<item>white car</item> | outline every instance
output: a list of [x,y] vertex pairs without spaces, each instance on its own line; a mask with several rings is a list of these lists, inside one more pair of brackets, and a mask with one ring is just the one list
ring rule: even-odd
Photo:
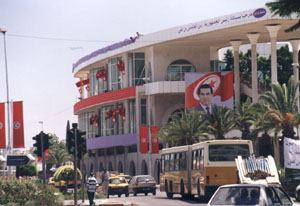
[[263,206],[274,205],[278,206],[285,205],[293,205],[293,201],[279,184],[236,184],[232,185],[226,185],[220,186],[209,201],[208,205],[228,205],[226,206],[233,205],[256,205]]
[[296,188],[295,195],[297,201],[300,201],[300,186],[299,184]]

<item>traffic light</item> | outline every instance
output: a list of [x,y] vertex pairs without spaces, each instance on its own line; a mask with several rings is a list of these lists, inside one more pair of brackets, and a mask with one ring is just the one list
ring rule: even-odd
[[34,147],[37,149],[34,151],[34,155],[35,153],[38,157],[42,157],[42,150],[41,139],[41,135],[39,134],[34,137],[32,139],[36,141],[35,145],[34,143],[33,146]]
[[83,156],[86,152],[86,140],[85,138],[86,132],[78,130],[76,130],[77,132],[77,155],[79,159],[82,159]]
[[53,137],[48,135],[48,134],[43,133],[43,137],[44,143],[43,141],[44,145],[44,151],[48,149],[50,149],[48,148],[53,145],[52,144],[50,141]]
[[74,154],[75,150],[75,133],[73,129],[72,129],[68,131],[67,132],[67,147],[69,154]]

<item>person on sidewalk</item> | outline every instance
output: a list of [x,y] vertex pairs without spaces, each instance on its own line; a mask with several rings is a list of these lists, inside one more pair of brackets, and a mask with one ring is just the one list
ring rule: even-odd
[[107,168],[104,168],[104,172],[103,172],[101,177],[102,181],[102,190],[104,197],[108,198],[106,197],[108,197],[108,193],[109,179],[109,174],[106,169]]
[[94,200],[94,196],[96,191],[96,187],[98,186],[98,183],[93,173],[91,172],[89,177],[87,181],[87,192],[89,200],[89,202],[90,206],[91,206],[95,205],[94,201],[92,200]]

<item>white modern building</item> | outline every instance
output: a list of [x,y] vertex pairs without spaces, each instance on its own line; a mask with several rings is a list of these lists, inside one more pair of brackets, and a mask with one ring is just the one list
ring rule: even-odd
[[[290,42],[293,48],[294,73],[298,78],[298,49],[300,41],[300,29],[290,33],[283,31],[298,21],[295,16],[291,19],[284,19],[278,16],[273,16],[267,8],[259,8],[188,24],[140,36],[136,36],[98,50],[78,60],[73,66],[74,77],[78,79],[78,89],[81,95],[81,100],[74,105],[74,114],[78,116],[79,128],[87,132],[87,146],[89,153],[89,157],[85,162],[85,170],[102,171],[104,167],[111,171],[117,171],[132,174],[150,174],[157,178],[159,169],[159,153],[141,153],[141,145],[146,140],[141,137],[140,130],[141,126],[161,127],[167,122],[170,115],[185,108],[185,96],[184,73],[189,72],[208,72],[217,70],[216,64],[219,60],[218,49],[232,46],[234,51],[234,101],[239,102],[241,93],[244,93],[252,98],[253,102],[257,102],[258,94],[256,47],[258,43],[271,43],[271,74],[272,82],[277,80],[276,44],[280,42]],[[251,86],[240,83],[238,54],[240,46],[245,44],[250,44],[252,53],[252,79]],[[149,147],[150,152],[155,141],[155,137]]]

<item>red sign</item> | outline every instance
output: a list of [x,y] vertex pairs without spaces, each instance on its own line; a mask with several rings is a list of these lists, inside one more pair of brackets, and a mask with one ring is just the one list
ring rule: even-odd
[[150,152],[155,153],[159,153],[159,144],[158,131],[159,131],[157,126],[152,126],[151,129],[151,145],[152,143],[151,149],[152,151]]
[[24,132],[23,115],[23,102],[13,102],[13,148],[24,148]]
[[6,148],[6,141],[5,124],[5,103],[0,103],[0,149],[2,149]]
[[140,129],[140,151],[143,155],[144,154],[148,153],[148,127],[146,126],[141,126]]

